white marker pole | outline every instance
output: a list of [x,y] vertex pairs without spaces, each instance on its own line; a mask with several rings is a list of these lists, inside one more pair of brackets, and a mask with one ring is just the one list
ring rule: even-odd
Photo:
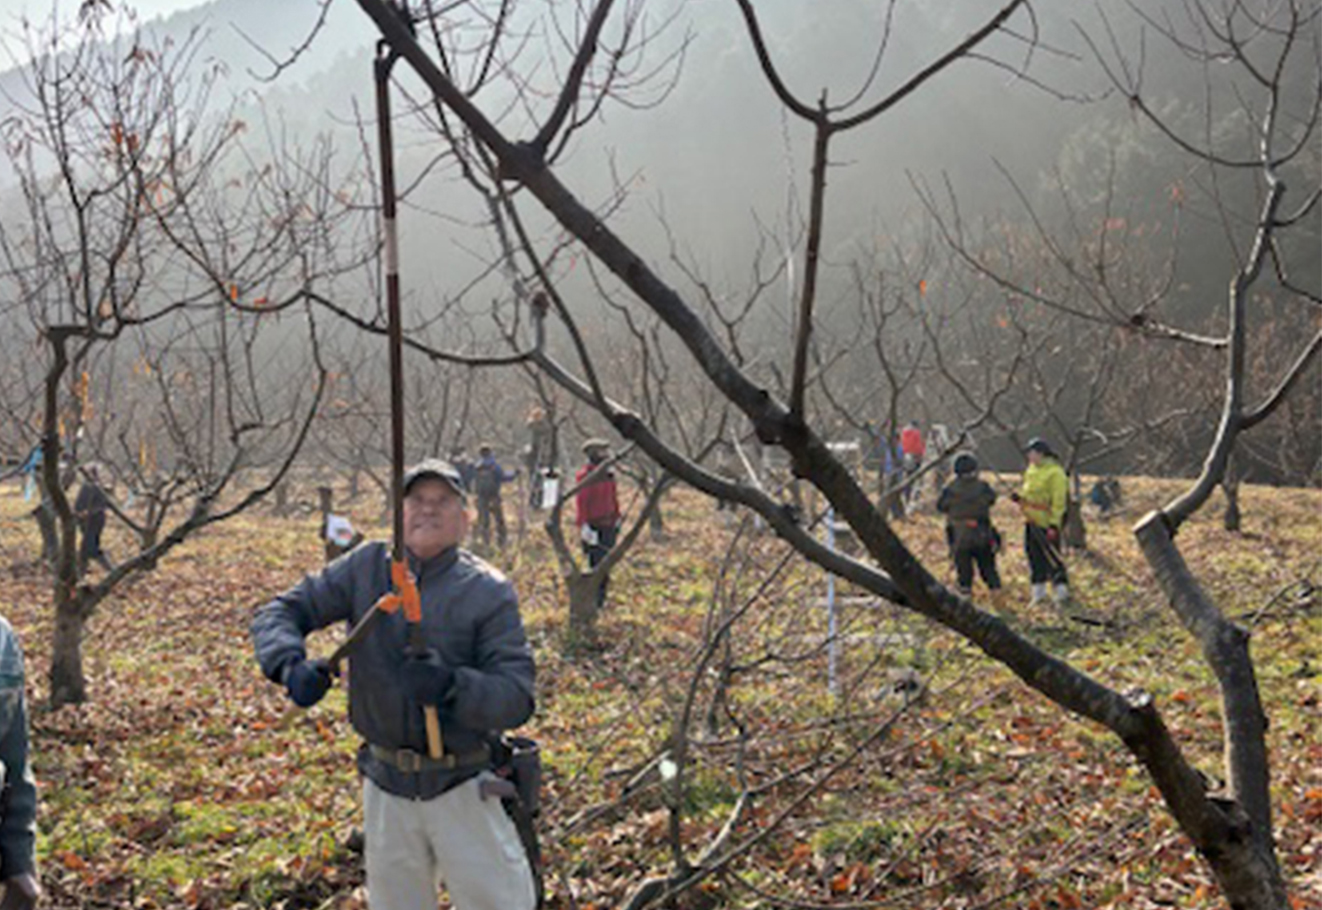
[[[828,643],[828,692],[833,697],[838,696],[838,680],[837,675],[839,643],[837,635],[837,623],[835,578],[834,573],[827,571]],[[826,530],[826,543],[829,550],[835,552],[836,542],[833,509],[828,508],[825,516]]]

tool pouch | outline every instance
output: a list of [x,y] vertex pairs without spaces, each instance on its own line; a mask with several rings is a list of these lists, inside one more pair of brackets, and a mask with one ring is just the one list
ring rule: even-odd
[[501,794],[504,808],[516,826],[533,874],[538,907],[543,906],[545,899],[544,871],[535,820],[540,810],[540,794],[542,773],[539,745],[529,738],[505,735],[491,743],[494,774],[513,785],[513,793],[508,796]]
[[505,735],[490,742],[493,771],[496,775],[513,783],[520,806],[532,818],[540,812],[540,795],[542,775],[540,749],[537,742],[529,738]]
[[504,737],[510,753],[509,763],[519,799],[530,816],[535,817],[539,814],[542,772],[539,746],[535,741],[524,737]]

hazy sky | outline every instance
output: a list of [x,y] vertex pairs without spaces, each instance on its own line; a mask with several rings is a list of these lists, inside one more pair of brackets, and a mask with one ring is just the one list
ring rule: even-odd
[[[46,13],[52,6],[52,0],[0,0],[0,29],[12,24],[12,20],[25,13],[30,16]],[[136,8],[141,18],[148,19],[198,5],[204,0],[130,0],[130,5]],[[61,10],[72,12],[78,8],[79,0],[58,0],[58,5]],[[121,0],[112,0],[118,9]]]
[[[149,18],[199,5],[200,0],[136,0],[131,4],[138,10],[140,17]],[[1,4],[10,0],[0,0]]]

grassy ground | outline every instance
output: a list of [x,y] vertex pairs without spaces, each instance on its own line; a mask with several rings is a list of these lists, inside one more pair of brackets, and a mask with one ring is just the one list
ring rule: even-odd
[[[645,877],[669,871],[670,805],[682,806],[679,830],[692,859],[716,836],[745,786],[757,792],[727,845],[736,847],[772,828],[688,899],[693,906],[772,907],[778,897],[831,905],[883,899],[899,907],[1216,907],[1216,889],[1133,762],[1104,730],[1071,719],[954,638],[886,606],[852,605],[841,611],[840,696],[828,696],[823,577],[784,555],[780,545],[714,517],[709,503],[682,491],[667,501],[667,539],[645,542],[615,579],[598,650],[569,659],[562,654],[564,600],[543,532],[529,529],[524,545],[493,557],[516,580],[539,665],[539,709],[528,730],[547,750],[547,848],[553,864],[551,907],[616,907]],[[51,628],[49,580],[33,563],[38,540],[16,486],[0,485],[0,608],[19,632],[27,652],[43,881],[54,907],[360,907],[361,860],[345,845],[359,810],[351,733],[339,690],[310,712],[291,712],[278,689],[262,680],[251,658],[246,626],[252,608],[320,563],[315,517],[276,519],[263,511],[207,532],[100,607],[85,647],[91,702],[52,713],[44,709]],[[1322,493],[1249,487],[1242,492],[1246,534],[1222,531],[1219,504],[1210,507],[1180,535],[1192,566],[1225,610],[1252,622],[1260,685],[1268,709],[1280,854],[1300,907],[1322,907],[1322,608],[1294,583],[1320,575]],[[1166,482],[1129,483],[1126,515],[1090,525],[1091,552],[1071,558],[1075,588],[1093,626],[1027,607],[1026,569],[1008,506],[998,508],[1013,623],[1114,687],[1142,686],[1154,694],[1181,742],[1210,778],[1220,775],[1218,703],[1209,673],[1154,591],[1128,526],[1175,487]],[[721,617],[746,607],[695,687],[683,799],[659,785],[648,764],[669,745],[704,643]],[[922,514],[900,525],[915,550],[946,573],[939,520]],[[353,516],[368,527],[379,504],[366,502]],[[112,527],[108,548],[122,553],[128,542]],[[313,650],[332,648],[336,630],[320,634]],[[716,700],[720,665],[728,668],[725,698]],[[913,680],[927,689],[915,702],[906,696]]]

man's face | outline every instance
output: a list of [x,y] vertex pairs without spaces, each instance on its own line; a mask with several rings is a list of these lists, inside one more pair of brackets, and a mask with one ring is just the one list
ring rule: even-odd
[[1038,450],[1032,449],[1027,452],[1027,460],[1032,465],[1039,465],[1043,460],[1043,454]]
[[445,550],[462,542],[469,529],[469,515],[461,496],[442,480],[434,478],[425,478],[413,483],[404,499],[404,542],[408,550],[419,559],[431,559]]

